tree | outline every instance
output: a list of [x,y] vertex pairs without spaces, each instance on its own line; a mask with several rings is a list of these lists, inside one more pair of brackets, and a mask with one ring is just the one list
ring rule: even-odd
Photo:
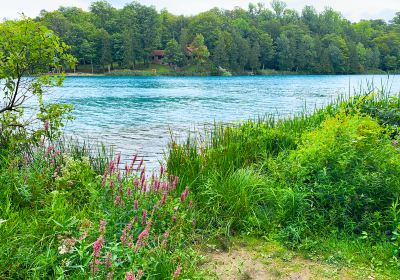
[[293,53],[291,52],[291,48],[290,43],[291,45],[290,39],[283,33],[282,33],[277,40],[277,61],[279,70],[287,71],[291,71],[293,69],[294,65]]
[[279,18],[281,18],[287,6],[288,5],[284,2],[279,0],[274,0],[271,2],[271,6],[274,11],[276,16]]
[[107,66],[109,73],[110,71],[112,61],[111,46],[111,40],[110,36],[105,29],[101,29],[99,30],[98,30],[95,36],[96,40],[97,58],[97,62],[103,69],[104,70],[106,66]]
[[271,63],[273,58],[275,54],[275,50],[273,44],[273,40],[271,36],[267,33],[262,33],[259,38],[260,50],[260,60],[262,68],[265,69],[265,67],[269,67],[272,63]]
[[318,14],[315,8],[311,6],[305,6],[303,10],[302,11],[301,19],[307,26],[312,32],[317,33],[319,28],[319,23]]
[[249,55],[249,66],[250,68],[253,72],[259,69],[260,65],[260,55],[261,57],[260,50],[260,46],[258,42],[256,41],[251,48]]
[[197,34],[190,46],[193,55],[197,63],[201,64],[205,63],[210,55],[209,51],[204,41],[204,36],[201,34]]
[[178,66],[183,66],[185,61],[185,56],[179,44],[175,39],[171,39],[167,44],[167,46],[165,50],[165,60],[169,65]]
[[[62,118],[71,110],[70,106],[55,104],[47,104],[43,102],[43,95],[45,92],[45,87],[57,86],[62,84],[63,76],[59,76],[47,75],[48,71],[58,72],[67,65],[75,62],[74,58],[70,55],[66,53],[68,46],[61,42],[57,36],[51,31],[39,23],[34,22],[29,19],[25,18],[19,21],[6,21],[0,25],[0,78],[3,82],[4,86],[0,91],[0,97],[2,101],[0,104],[0,141],[2,142],[14,135],[24,135],[23,139],[27,138],[28,130],[34,128],[29,126],[34,122],[38,120],[46,123],[46,130],[38,129],[31,134],[32,138],[36,139],[43,134],[51,132],[57,133],[59,127],[62,126]],[[25,101],[32,98],[33,96],[37,102],[36,117],[27,119],[24,115],[24,107]]]
[[394,15],[396,16],[391,20],[391,23],[400,25],[400,12],[398,12]]
[[313,6],[305,6],[301,13],[287,7],[286,3],[280,0],[273,0],[269,9],[263,4],[250,4],[248,9],[237,8],[230,10],[212,9],[194,16],[177,16],[170,13],[165,9],[158,12],[155,8],[142,5],[135,0],[121,9],[116,9],[104,0],[93,2],[89,13],[74,7],[62,7],[54,12],[42,11],[38,19],[54,31],[71,47],[70,51],[81,63],[86,64],[90,62],[88,57],[94,57],[95,64],[113,67],[116,62],[119,67],[134,68],[137,63],[149,64],[152,51],[159,49],[166,49],[169,42],[174,39],[180,44],[180,53],[186,53],[194,38],[199,34],[203,35],[202,48],[193,51],[199,51],[197,63],[203,64],[210,56],[214,64],[239,73],[251,67],[256,60],[254,54],[254,46],[257,41],[260,50],[258,67],[289,71],[305,71],[311,73],[358,73],[370,68],[386,70],[394,67],[393,56],[400,62],[400,11],[389,24],[382,20],[362,20],[353,24],[340,13],[329,7],[319,14]]
[[220,33],[214,52],[213,60],[215,65],[218,66],[225,68],[229,68],[229,45],[228,38],[230,34],[222,33]]

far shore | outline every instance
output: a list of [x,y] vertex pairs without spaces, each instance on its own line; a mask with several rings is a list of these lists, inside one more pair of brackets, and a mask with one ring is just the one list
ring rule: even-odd
[[[101,74],[95,73],[87,73],[78,72],[74,73],[64,73],[66,77],[125,77],[184,77],[225,77],[222,75],[209,75],[199,74],[189,75],[181,74],[183,75],[175,74],[177,75],[169,74],[164,74],[166,73],[160,74],[151,75],[145,74],[141,75],[137,73],[135,74],[125,74],[121,75],[110,73],[105,73]],[[297,75],[308,76],[317,76],[338,75],[336,76],[345,75],[349,76],[360,75],[399,75],[399,72],[389,73],[382,72],[360,73],[347,73],[343,74],[325,73],[310,73],[288,72],[277,72],[279,71],[271,73],[263,73],[253,74],[249,73],[235,74],[226,77],[256,76],[293,76]]]

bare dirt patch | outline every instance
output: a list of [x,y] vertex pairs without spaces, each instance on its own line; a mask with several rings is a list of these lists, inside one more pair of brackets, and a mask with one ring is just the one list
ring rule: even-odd
[[233,246],[229,251],[214,250],[205,254],[208,261],[204,264],[204,268],[209,272],[211,278],[223,280],[242,280],[251,279],[255,280],[276,279],[294,280],[323,279],[354,279],[349,277],[345,270],[336,268],[336,267],[315,262],[301,258],[289,251],[280,248],[274,247],[261,248]]

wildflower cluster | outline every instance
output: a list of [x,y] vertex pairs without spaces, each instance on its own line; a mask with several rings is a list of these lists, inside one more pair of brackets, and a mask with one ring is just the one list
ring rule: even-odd
[[[84,231],[77,239],[77,247],[86,248],[85,253],[90,265],[90,275],[95,278],[112,278],[125,277],[125,279],[139,279],[143,276],[150,275],[158,269],[150,260],[155,259],[162,260],[168,264],[168,271],[157,272],[176,279],[184,273],[182,262],[182,251],[177,249],[186,247],[188,242],[184,237],[194,228],[195,222],[193,218],[193,202],[188,199],[190,190],[187,186],[182,193],[176,190],[179,178],[169,174],[162,165],[158,174],[147,174],[145,167],[144,160],[135,155],[129,163],[122,164],[120,154],[114,159],[109,161],[106,170],[99,180],[100,198],[100,208],[104,209],[98,230],[94,227],[88,231]],[[82,261],[78,265],[83,265]]]

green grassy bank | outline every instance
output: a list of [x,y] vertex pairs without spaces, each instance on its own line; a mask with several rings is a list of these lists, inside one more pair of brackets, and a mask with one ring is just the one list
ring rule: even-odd
[[[147,173],[142,161],[138,156],[125,163],[104,149],[93,155],[87,146],[44,137],[39,143],[16,150],[6,139],[0,138],[0,279],[212,279],[204,264],[204,246],[229,250],[233,243],[252,239],[250,249],[260,258],[273,249],[277,260],[296,259],[291,268],[308,263],[294,258],[293,253],[306,260],[324,263],[353,271],[351,279],[364,279],[372,274],[377,279],[399,279],[400,225],[400,149],[399,145],[400,97],[390,97],[381,92],[371,93],[345,98],[312,113],[285,118],[267,117],[234,125],[217,125],[201,140],[190,138],[184,143],[170,143],[167,165],[156,174]],[[275,271],[276,279],[283,279],[280,271]],[[47,126],[42,135],[49,135]]]
[[184,143],[171,143],[169,152],[168,170],[180,177],[180,190],[187,184],[192,191],[197,211],[199,226],[210,239],[252,235],[265,240],[275,240],[307,256],[315,256],[326,261],[341,263],[354,268],[367,267],[376,272],[383,272],[383,279],[399,279],[399,239],[400,149],[399,145],[400,101],[399,97],[389,97],[383,92],[371,92],[348,98],[341,98],[322,109],[315,110],[312,114],[304,114],[284,119],[271,116],[237,125],[216,125],[203,140],[190,138]]

